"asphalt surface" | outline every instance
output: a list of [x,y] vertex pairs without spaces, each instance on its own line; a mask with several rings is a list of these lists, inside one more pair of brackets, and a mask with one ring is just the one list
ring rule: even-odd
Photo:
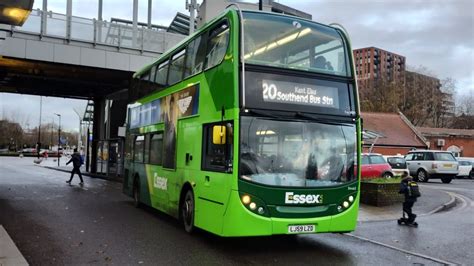
[[354,235],[363,237],[400,248],[408,250],[437,258],[441,258],[445,261],[455,264],[474,265],[474,253],[472,249],[474,245],[474,180],[464,179],[457,179],[448,184],[444,184],[437,180],[433,180],[428,183],[421,183],[421,191],[429,189],[446,191],[456,198],[456,207],[447,211],[444,211],[430,215],[418,217],[417,220],[419,227],[415,228],[403,226],[394,226],[395,221],[385,221],[360,223]]
[[[441,264],[446,261],[467,264],[474,261],[472,253],[472,202],[464,204],[460,202],[455,210],[419,218],[420,228],[398,227],[394,221],[362,222],[354,233],[355,236],[332,234],[251,238],[222,238],[200,231],[192,235],[187,235],[175,219],[149,208],[134,208],[131,199],[122,194],[120,183],[84,177],[85,184],[82,188],[76,175],[72,186],[66,185],[69,174],[34,165],[31,158],[0,158],[0,221],[28,262],[32,265],[46,264],[61,265],[97,264],[122,265],[150,265],[161,264],[184,265],[212,265],[275,264],[290,265],[311,264],[352,265],[356,264],[373,265]],[[430,189],[443,189],[447,186],[467,200],[473,200],[474,182],[470,180],[454,180],[452,185],[430,184]]]

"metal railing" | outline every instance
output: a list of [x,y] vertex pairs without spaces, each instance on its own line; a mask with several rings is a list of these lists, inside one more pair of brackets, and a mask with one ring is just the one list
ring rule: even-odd
[[161,28],[148,28],[140,25],[134,30],[133,26],[122,23],[102,21],[82,17],[72,16],[69,23],[66,15],[48,11],[43,17],[43,11],[39,9],[32,11],[28,19],[21,27],[12,26],[12,32],[17,32],[37,34],[42,37],[44,36],[48,37],[61,38],[70,41],[80,41],[98,44],[113,46],[120,48],[127,48],[160,53],[170,48],[183,39],[185,36],[168,32]]

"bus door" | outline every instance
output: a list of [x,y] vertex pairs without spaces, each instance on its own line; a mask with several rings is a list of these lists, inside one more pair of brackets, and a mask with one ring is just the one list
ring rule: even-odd
[[210,215],[200,214],[215,220],[211,223],[222,224],[214,219],[222,219],[224,214],[231,190],[232,178],[232,145],[233,141],[232,130],[232,123],[226,122],[224,126],[223,123],[203,125],[203,144],[202,170],[200,180],[202,183],[201,192],[197,200],[201,201],[205,212],[209,212]]
[[173,186],[171,186],[169,181],[170,177],[174,174],[174,170],[169,171],[167,170],[163,170],[163,159],[164,135],[163,131],[160,131],[149,134],[149,141],[148,145],[149,149],[149,163],[147,167],[147,176],[150,184],[152,197],[152,205],[157,208],[161,209],[167,212],[169,204],[168,205],[169,195],[168,189]]

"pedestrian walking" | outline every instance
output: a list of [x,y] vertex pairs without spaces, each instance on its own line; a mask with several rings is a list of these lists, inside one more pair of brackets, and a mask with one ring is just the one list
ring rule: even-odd
[[79,153],[76,148],[75,150],[74,148],[74,152],[71,157],[71,159],[65,164],[67,165],[72,162],[73,164],[73,168],[71,172],[71,176],[69,180],[65,182],[70,184],[72,180],[75,173],[76,173],[79,175],[80,181],[79,185],[83,185],[83,180],[82,175],[80,171],[80,167],[82,163],[81,155]]

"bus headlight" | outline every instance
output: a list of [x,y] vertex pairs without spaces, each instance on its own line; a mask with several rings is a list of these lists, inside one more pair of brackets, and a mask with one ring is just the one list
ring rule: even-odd
[[242,202],[246,205],[250,203],[251,199],[249,195],[244,195],[242,198]]
[[251,210],[255,210],[257,207],[256,203],[252,202],[251,202],[249,206],[249,207]]
[[344,200],[337,206],[337,211],[340,212],[341,212],[347,209],[354,203],[356,198],[355,199],[355,194],[349,196]]
[[240,192],[239,194],[240,200],[245,208],[255,214],[267,217],[271,216],[269,211],[270,211],[267,207],[265,202],[259,198],[253,195],[244,192]]
[[343,205],[344,208],[348,208],[349,206],[349,202],[345,201],[344,200]]

